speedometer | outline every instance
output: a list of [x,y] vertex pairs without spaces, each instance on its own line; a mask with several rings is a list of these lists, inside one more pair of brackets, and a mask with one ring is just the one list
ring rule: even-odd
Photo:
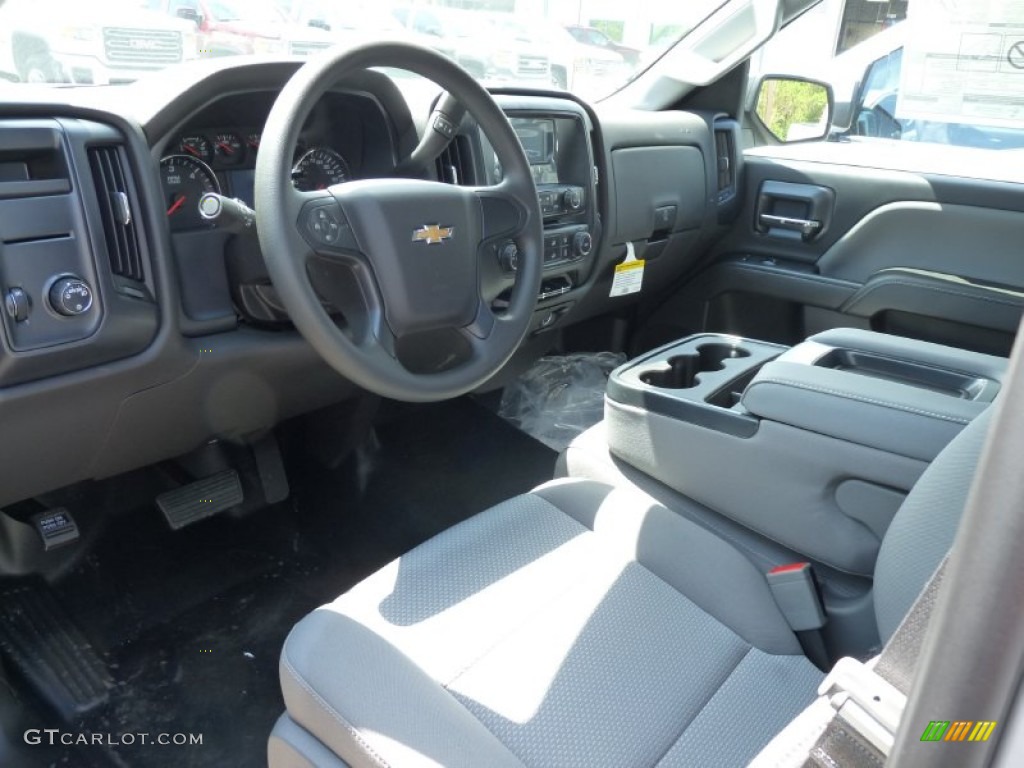
[[205,192],[220,192],[220,186],[214,173],[206,163],[194,157],[186,155],[171,155],[160,160],[161,181],[164,194],[164,203],[172,230],[178,230],[196,227],[205,223],[199,213],[198,206],[200,199]]
[[292,171],[292,179],[295,187],[301,191],[321,190],[335,184],[339,184],[351,180],[351,174],[347,164],[343,157],[333,150],[323,147],[316,147],[305,152],[296,163]]

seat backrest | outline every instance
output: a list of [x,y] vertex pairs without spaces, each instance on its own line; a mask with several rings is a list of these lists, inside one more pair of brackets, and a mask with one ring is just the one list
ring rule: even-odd
[[876,564],[874,579],[875,613],[881,640],[887,642],[953,543],[987,434],[993,408],[990,407],[957,435],[924,472],[896,514],[882,542]]

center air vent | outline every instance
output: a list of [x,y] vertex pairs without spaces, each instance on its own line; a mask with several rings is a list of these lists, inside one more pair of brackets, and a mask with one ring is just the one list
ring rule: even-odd
[[474,183],[474,177],[472,163],[472,157],[468,138],[460,135],[455,137],[438,157],[436,161],[437,179],[445,183],[460,185],[468,185]]
[[99,204],[110,265],[113,274],[138,282],[145,281],[136,212],[124,165],[123,149],[119,146],[92,147],[89,151],[90,166]]

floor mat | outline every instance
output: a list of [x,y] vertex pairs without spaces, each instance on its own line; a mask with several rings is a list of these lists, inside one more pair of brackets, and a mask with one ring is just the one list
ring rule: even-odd
[[557,452],[565,450],[574,438],[603,419],[605,391],[609,374],[626,360],[625,355],[607,352],[544,357],[511,384],[505,388],[498,413],[509,422]]
[[[291,500],[238,521],[221,515],[172,534],[155,507],[137,509],[117,519],[101,536],[99,545],[70,574],[53,585],[57,597],[108,663],[117,684],[109,705],[77,726],[86,733],[202,734],[203,745],[163,746],[124,744],[105,751],[104,765],[206,767],[265,764],[266,737],[283,707],[278,684],[277,657],[288,630],[300,618],[396,556],[471,515],[552,477],[555,453],[468,399],[410,408],[376,427],[375,439],[336,471],[306,462],[288,465],[293,492]],[[81,754],[68,752],[57,764],[84,765]]]

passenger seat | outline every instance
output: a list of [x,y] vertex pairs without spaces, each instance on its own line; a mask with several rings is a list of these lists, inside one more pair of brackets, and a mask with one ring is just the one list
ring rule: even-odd
[[[763,571],[722,538],[665,508],[640,491],[586,480],[560,480],[500,504],[431,539],[300,621],[288,637],[281,658],[281,679],[286,709],[269,741],[270,766],[660,766],[742,767],[812,700],[824,675],[807,660],[767,587]],[[884,642],[893,632],[953,541],[990,419],[989,410],[961,432],[925,472],[896,515],[881,546],[875,573],[875,622]]]

